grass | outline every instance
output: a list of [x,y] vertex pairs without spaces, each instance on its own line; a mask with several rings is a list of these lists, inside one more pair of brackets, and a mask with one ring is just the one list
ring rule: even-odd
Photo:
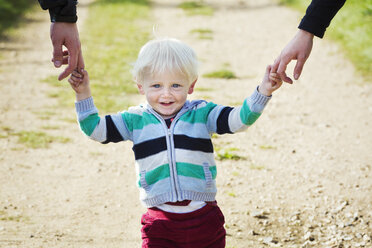
[[[333,19],[330,26],[327,30],[325,35],[338,42],[345,52],[345,57],[351,60],[359,72],[368,80],[372,80],[372,4],[372,0],[366,0],[362,1],[358,0],[347,0],[345,4]],[[280,0],[280,3],[288,5],[297,9],[304,13],[310,1],[304,0]]]
[[265,166],[252,164],[249,166],[250,169],[255,170],[261,170],[265,169]]
[[215,78],[232,79],[236,79],[237,77],[234,72],[231,71],[227,69],[220,69],[222,70],[214,71],[209,73],[203,74],[203,77],[210,78]]
[[57,136],[51,136],[43,132],[27,131],[22,131],[14,133],[10,134],[18,137],[18,143],[22,144],[29,148],[48,148],[51,143],[56,143],[54,142],[61,143],[66,143],[70,141],[70,139],[65,137]]
[[211,29],[207,29],[197,28],[199,29],[194,29],[189,32],[192,34],[197,34],[199,39],[213,39],[213,31]]
[[60,126],[52,125],[46,125],[41,128],[44,130],[57,130],[61,128]]
[[[16,27],[20,24],[25,13],[29,10],[34,6],[36,7],[36,1],[24,0],[0,0],[0,37],[3,37],[6,31],[12,28]],[[41,11],[41,8],[39,8],[39,11]]]
[[150,18],[150,11],[149,2],[144,0],[99,0],[90,8],[90,14],[85,26],[84,32],[82,36],[82,44],[85,44],[84,56],[85,56],[86,67],[90,75],[92,91],[96,104],[100,110],[107,112],[122,110],[132,105],[127,98],[128,94],[139,94],[130,72],[133,62],[135,61],[140,48],[149,38],[150,25],[144,28],[143,21]]
[[260,145],[259,148],[263,150],[267,150],[276,149],[276,147],[269,145]]
[[183,9],[186,13],[188,15],[201,15],[212,16],[214,13],[214,9],[210,6],[206,4],[202,1],[186,1],[188,2],[184,2],[178,5],[179,8]]
[[25,216],[19,215],[8,215],[5,211],[1,210],[0,211],[0,221],[7,221],[22,222],[20,221],[24,222],[28,222],[30,219],[30,218]]
[[235,197],[236,197],[236,194],[233,192],[228,192],[228,196]]
[[220,161],[227,160],[236,160],[234,161],[241,160],[246,160],[246,158],[235,153],[233,152],[239,150],[236,148],[226,148],[222,149],[218,147],[215,148],[216,154],[216,159]]
[[13,131],[10,127],[6,126],[1,126],[0,129],[1,133],[0,131],[0,138],[8,138],[9,136]]
[[[149,38],[149,31],[151,31],[151,26],[145,26],[144,21],[150,19],[150,11],[149,2],[144,0],[97,0],[90,6],[89,15],[84,25],[84,30],[80,33],[84,57],[85,67],[89,74],[92,91],[96,106],[103,112],[116,112],[127,108],[133,105],[129,99],[133,94],[139,94],[130,72],[132,65],[136,58],[140,48]],[[57,75],[50,78],[46,78],[44,81],[56,87],[55,92],[50,93],[50,97],[57,98],[61,106],[71,106],[74,102],[74,93],[72,89],[63,82],[63,83],[57,81]]]
[[211,92],[215,90],[213,88],[201,87],[197,87],[196,86],[195,91],[200,92]]
[[[49,98],[53,98],[57,99],[58,103],[58,107],[73,107],[74,103],[74,94],[71,88],[68,83],[68,82],[63,81],[63,82],[58,81],[56,75],[52,75],[47,77],[42,80],[42,82],[46,83],[52,86],[54,89],[53,91],[48,93]],[[44,115],[45,118],[50,117],[50,115]]]
[[44,120],[49,120],[51,117],[56,115],[56,112],[48,111],[49,110],[45,111],[37,111],[33,112],[34,114],[38,116],[39,119]]

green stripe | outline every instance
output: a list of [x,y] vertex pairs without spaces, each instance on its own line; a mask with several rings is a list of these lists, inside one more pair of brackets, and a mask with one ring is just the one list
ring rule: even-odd
[[[179,162],[181,163],[176,163],[178,176],[179,175],[196,178],[201,179],[205,179],[205,176],[203,166],[189,163],[183,163]],[[209,169],[210,170],[212,175],[212,179],[215,179],[217,174],[217,170],[216,166],[210,166]]]
[[100,118],[97,113],[90,115],[86,118],[83,120],[79,122],[82,130],[86,135],[90,136],[99,122],[100,120]]
[[[160,166],[153,170],[146,172],[145,178],[148,185],[151,185],[163,179],[170,177],[170,173],[169,164],[164,164]],[[139,186],[141,186],[141,184],[139,181]]]
[[130,132],[131,132],[135,129],[143,129],[144,126],[151,124],[158,124],[161,122],[153,115],[145,112],[141,115],[135,114],[127,112],[123,112],[125,113],[122,113],[122,117],[126,125]]
[[240,112],[240,117],[242,122],[246,125],[251,125],[260,117],[261,113],[252,112],[249,107],[247,103],[247,101],[244,101],[243,105]]
[[211,102],[210,102],[205,106],[195,110],[189,111],[183,115],[181,115],[183,116],[179,119],[185,122],[192,123],[206,123],[208,118],[209,113],[214,109],[217,105]]

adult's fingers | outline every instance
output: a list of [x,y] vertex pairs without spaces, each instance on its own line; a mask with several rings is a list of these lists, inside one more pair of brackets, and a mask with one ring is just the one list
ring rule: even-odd
[[63,60],[62,64],[64,65],[68,64],[69,54],[67,50],[63,51]]
[[82,51],[80,51],[79,54],[77,67],[79,71],[80,71],[80,70],[85,68],[84,60],[83,58]]
[[78,57],[78,53],[77,49],[71,48],[70,50],[69,48],[69,52],[68,65],[63,72],[59,75],[58,80],[62,80],[72,73],[73,70],[76,69],[77,65]]
[[271,67],[270,73],[276,73],[279,66],[280,61],[280,57],[276,59]]
[[62,45],[61,43],[53,42],[53,55],[52,62],[53,62],[55,67],[58,68],[62,65],[63,61],[63,56]]
[[306,60],[307,59],[301,58],[299,58],[296,63],[294,70],[294,76],[295,80],[298,80],[302,72],[304,64],[305,64]]
[[288,59],[282,58],[280,61],[277,71],[277,72],[282,80],[286,82],[291,84],[293,83],[292,79],[288,77],[285,71],[286,71],[287,66],[291,60],[292,59]]

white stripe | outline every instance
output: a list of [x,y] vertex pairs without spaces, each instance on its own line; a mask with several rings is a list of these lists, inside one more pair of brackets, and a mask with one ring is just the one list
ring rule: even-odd
[[161,152],[147,157],[142,159],[138,159],[136,162],[136,167],[138,167],[138,165],[141,165],[141,170],[151,171],[151,170],[155,169],[161,165],[169,163],[168,158],[167,150]]
[[214,158],[214,154],[213,153],[209,153],[198,151],[192,151],[181,149],[175,149],[175,153],[177,162],[189,163],[199,165],[203,166],[202,165],[203,163],[207,163],[212,166],[216,165]]
[[94,130],[90,136],[90,138],[99,142],[103,142],[106,141],[107,137],[107,133],[106,122],[105,118],[100,118],[100,120]]
[[235,107],[230,113],[228,119],[229,127],[231,132],[235,133],[236,132],[242,131],[248,128],[249,127],[242,122],[240,117],[240,113],[242,106],[238,106],[240,107]]
[[134,129],[133,132],[133,137],[135,137],[134,143],[137,144],[142,142],[147,141],[165,136],[164,129],[163,125],[160,123],[156,124],[149,124],[145,126],[141,129]]
[[191,123],[180,120],[179,120],[176,126],[175,127],[174,134],[182,134],[180,135],[186,134],[190,137],[199,138],[210,139],[210,135],[205,124],[203,123]]

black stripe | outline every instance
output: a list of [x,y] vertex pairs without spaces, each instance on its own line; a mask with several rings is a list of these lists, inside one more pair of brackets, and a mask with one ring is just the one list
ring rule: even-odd
[[219,134],[232,133],[229,127],[228,119],[229,117],[230,112],[234,109],[230,107],[224,107],[221,111],[217,120],[217,133]]
[[168,149],[167,148],[166,140],[165,136],[162,137],[142,142],[133,146],[132,150],[133,150],[135,155],[135,159],[141,159],[155,154],[163,151]]
[[107,137],[106,141],[102,142],[104,144],[108,144],[106,143],[112,142],[116,143],[124,140],[123,138],[116,127],[111,117],[112,116],[107,115],[105,116],[107,132]]
[[174,144],[175,148],[185,149],[190,150],[198,151],[207,152],[213,153],[213,146],[211,140],[209,139],[195,138],[184,135],[174,135]]

